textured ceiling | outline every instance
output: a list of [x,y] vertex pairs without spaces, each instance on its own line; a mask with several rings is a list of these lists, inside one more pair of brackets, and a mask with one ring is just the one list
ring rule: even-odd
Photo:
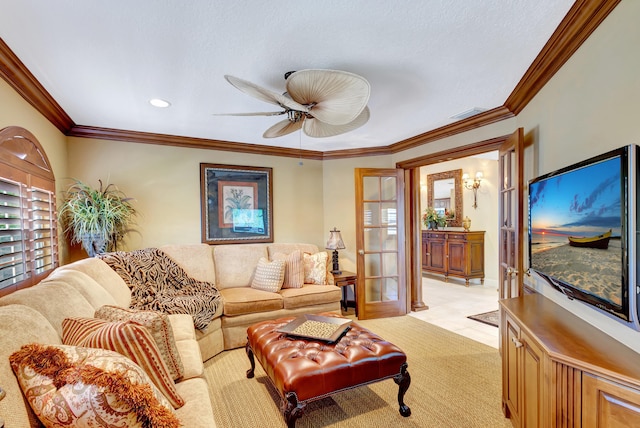
[[[219,1],[120,0],[100,1],[0,0],[0,36],[77,125],[89,126],[282,147],[324,151],[385,146],[454,122],[449,117],[473,108],[489,109],[502,106],[574,2],[567,0],[460,0],[348,1],[344,0],[268,1]],[[282,117],[228,117],[213,114],[233,112],[271,111],[274,107],[240,92],[224,80],[225,73],[237,76],[277,92],[284,92],[284,72],[308,68],[339,69],[362,75],[371,83],[370,121],[360,129],[333,138],[315,139],[296,133],[276,139],[262,139],[262,133]],[[147,100],[158,96],[173,103],[169,109],[152,108]]]

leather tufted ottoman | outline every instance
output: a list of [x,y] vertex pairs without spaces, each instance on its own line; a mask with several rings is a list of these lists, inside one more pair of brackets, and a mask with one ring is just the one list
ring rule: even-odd
[[[307,403],[339,392],[391,378],[399,385],[398,399],[400,415],[407,417],[411,414],[409,407],[403,403],[404,395],[410,384],[410,376],[407,370],[406,355],[396,346],[355,323],[351,323],[351,329],[337,342],[330,344],[320,341],[290,337],[275,331],[296,318],[291,317],[257,323],[247,329],[248,339],[246,350],[252,367],[247,372],[247,378],[253,378],[255,367],[254,354],[282,398],[281,405],[285,420],[289,428],[293,428],[297,419],[301,416]],[[336,316],[328,313],[320,315],[329,316]]]

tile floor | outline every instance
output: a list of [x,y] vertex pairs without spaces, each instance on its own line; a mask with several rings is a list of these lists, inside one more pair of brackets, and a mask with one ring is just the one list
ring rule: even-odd
[[409,315],[498,349],[499,329],[495,327],[476,321],[467,318],[467,316],[487,312],[498,309],[498,294],[496,281],[487,281],[482,285],[476,280],[472,280],[469,287],[464,286],[465,281],[450,277],[448,282],[444,282],[442,277],[427,275],[423,277],[423,301],[430,309],[417,312],[411,312]]

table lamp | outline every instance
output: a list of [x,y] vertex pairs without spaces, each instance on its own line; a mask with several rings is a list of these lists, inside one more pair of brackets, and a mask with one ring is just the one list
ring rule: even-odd
[[338,250],[346,248],[343,241],[339,230],[335,227],[330,231],[330,235],[325,247],[326,249],[333,250],[332,261],[333,265],[333,269],[331,272],[334,274],[340,274],[342,273],[339,267],[338,256]]

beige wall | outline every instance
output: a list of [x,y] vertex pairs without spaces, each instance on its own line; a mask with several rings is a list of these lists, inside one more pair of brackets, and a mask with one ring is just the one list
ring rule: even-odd
[[75,138],[69,138],[69,175],[98,186],[98,179],[114,184],[129,196],[135,198],[135,206],[140,213],[138,230],[139,234],[131,235],[126,244],[129,249],[141,248],[171,243],[201,243],[200,202],[200,163],[210,163],[249,166],[273,167],[273,217],[275,242],[308,242],[323,246],[328,233],[323,221],[323,184],[322,165],[321,161],[305,160],[300,167],[298,159],[153,145]]

